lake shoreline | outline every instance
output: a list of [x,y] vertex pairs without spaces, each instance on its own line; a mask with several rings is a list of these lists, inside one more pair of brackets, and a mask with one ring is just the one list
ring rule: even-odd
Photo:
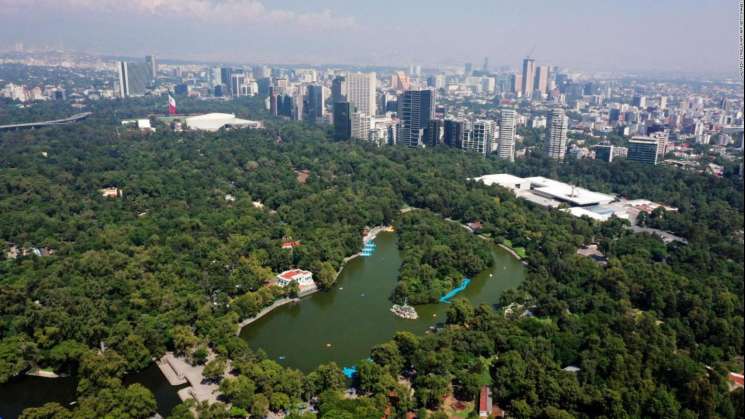
[[[393,232],[394,230],[392,226],[376,226],[369,230],[367,234],[363,238],[363,244],[375,240],[380,233],[387,232]],[[348,263],[362,255],[363,253],[359,252],[344,258],[344,259],[340,267],[337,271],[334,278],[334,284],[336,281]]]
[[[266,307],[254,316],[244,320],[239,323],[239,328],[237,334],[238,336],[242,329],[247,326],[263,317],[271,312],[275,309],[287,304],[299,302],[301,298],[284,298],[277,300],[271,305]],[[303,296],[311,295],[312,293],[307,293]]]
[[[287,304],[300,302],[302,298],[309,296],[322,290],[317,287],[312,290],[301,294],[296,298],[284,298],[276,301],[271,305],[263,309],[256,315],[240,322],[237,334],[239,336],[243,328],[249,325],[272,312],[274,310]],[[393,226],[381,226],[372,227],[363,238],[363,243],[374,241],[380,233],[387,232],[393,232]],[[361,252],[345,257],[334,278],[334,284],[336,281],[348,263],[361,256]]]
[[522,261],[522,258],[511,248],[501,243],[499,243],[498,246],[509,253],[511,255],[516,259],[520,261]]
[[53,379],[66,377],[64,375],[60,375],[52,371],[36,368],[26,372],[26,375],[31,376]]
[[[242,331],[241,337],[245,339],[251,347],[263,349],[268,357],[289,368],[294,368],[308,373],[324,363],[335,362],[342,366],[351,366],[368,357],[371,347],[388,341],[399,331],[406,331],[419,335],[431,332],[432,327],[443,321],[447,313],[448,305],[439,303],[417,305],[419,320],[413,321],[400,318],[391,313],[390,294],[398,282],[401,263],[401,254],[397,243],[398,235],[385,233],[378,236],[376,242],[377,248],[369,257],[359,258],[348,264],[335,286],[315,295],[309,300],[300,305],[277,310]],[[519,286],[524,277],[524,270],[518,261],[495,243],[489,242],[488,247],[494,258],[494,263],[469,279],[473,282],[458,296],[468,300],[475,306],[482,304],[495,305],[504,290]],[[323,328],[317,325],[330,325]]]

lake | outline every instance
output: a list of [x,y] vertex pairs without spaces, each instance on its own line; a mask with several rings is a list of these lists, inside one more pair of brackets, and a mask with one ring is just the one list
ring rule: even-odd
[[[0,418],[7,419],[17,418],[24,409],[30,407],[38,407],[49,402],[57,402],[65,406],[76,399],[76,391],[78,379],[76,377],[46,378],[24,375],[14,378],[10,382],[0,385]],[[140,383],[152,391],[155,396],[158,406],[158,412],[165,417],[180,401],[176,391],[182,387],[175,387],[170,385],[157,367],[154,363],[139,373],[127,375],[123,380],[124,385]]]
[[[334,361],[341,367],[351,367],[359,361],[368,357],[371,347],[391,339],[396,331],[410,331],[417,334],[423,334],[429,327],[445,320],[448,304],[436,304],[415,306],[419,315],[419,320],[407,320],[396,317],[389,310],[392,305],[389,298],[397,282],[401,261],[397,244],[397,236],[393,233],[381,233],[376,239],[377,249],[372,256],[355,258],[346,265],[332,289],[314,294],[297,303],[283,306],[245,327],[240,333],[253,349],[263,349],[269,357],[283,365],[307,372],[315,369],[318,365]],[[495,304],[504,290],[517,287],[524,278],[524,266],[500,247],[493,246],[494,267],[472,278],[471,284],[456,298],[465,297],[475,304]]]

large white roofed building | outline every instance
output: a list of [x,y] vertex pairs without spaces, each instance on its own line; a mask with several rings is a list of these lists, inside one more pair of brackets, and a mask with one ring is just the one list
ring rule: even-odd
[[237,118],[234,114],[218,113],[210,113],[208,114],[186,117],[185,121],[187,128],[194,130],[211,131],[218,131],[223,128],[262,128],[262,123],[258,121],[254,121]]
[[582,206],[605,204],[615,201],[616,197],[612,195],[604,194],[591,191],[561,182],[541,177],[532,177],[525,179],[531,183],[531,189],[533,193],[567,203],[571,205]]
[[629,200],[612,195],[592,191],[565,183],[543,177],[534,177],[522,178],[509,174],[490,174],[471,179],[488,185],[498,185],[509,190],[517,197],[541,206],[552,208],[560,208],[564,211],[576,217],[588,217],[593,220],[600,221],[608,221],[612,216],[630,221],[632,225],[636,225],[636,219],[640,212],[649,213],[662,206],[666,211],[678,211],[674,208],[643,199]]

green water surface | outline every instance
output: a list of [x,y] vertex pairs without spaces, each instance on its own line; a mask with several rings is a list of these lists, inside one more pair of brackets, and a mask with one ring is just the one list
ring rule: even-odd
[[[333,289],[314,294],[295,304],[283,306],[244,328],[241,333],[253,349],[263,349],[269,357],[284,365],[306,371],[312,370],[321,364],[333,361],[340,366],[352,366],[360,360],[368,357],[371,347],[391,339],[396,331],[409,331],[419,334],[426,332],[429,327],[445,320],[448,304],[436,304],[415,306],[420,316],[418,320],[407,320],[396,317],[389,310],[392,304],[388,299],[396,284],[401,260],[399,254],[396,235],[392,233],[382,233],[376,238],[377,250],[371,257],[359,257],[347,263]],[[494,262],[493,267],[475,277],[467,289],[457,296],[467,298],[474,304],[495,304],[503,291],[518,286],[524,277],[524,269],[521,263],[495,245],[493,252]]]

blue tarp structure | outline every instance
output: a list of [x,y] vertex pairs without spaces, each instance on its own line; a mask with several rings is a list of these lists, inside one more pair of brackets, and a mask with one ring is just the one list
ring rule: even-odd
[[456,295],[466,289],[469,284],[470,284],[471,280],[467,278],[464,278],[460,285],[456,288],[452,290],[448,293],[440,298],[440,302],[443,303],[449,303],[450,298],[451,299]]
[[[357,374],[358,370],[357,366],[353,366],[351,367],[343,367],[342,369],[343,373],[346,377],[350,379],[354,377],[353,376]],[[370,357],[369,356],[366,361],[371,362],[374,360]]]
[[351,367],[344,367],[343,369],[343,373],[347,378],[351,379],[357,372],[357,367],[355,366]]

